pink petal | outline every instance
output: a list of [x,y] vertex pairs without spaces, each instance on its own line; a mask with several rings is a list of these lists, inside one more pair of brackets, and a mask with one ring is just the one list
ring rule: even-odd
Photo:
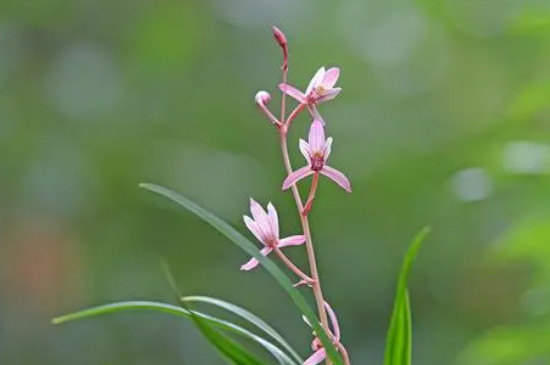
[[344,174],[337,170],[329,166],[325,165],[324,165],[322,170],[320,172],[335,182],[343,188],[349,193],[351,193],[351,185],[349,181]]
[[306,90],[306,95],[307,95],[317,86],[322,82],[325,72],[325,68],[321,67],[316,73],[311,80]]
[[322,82],[322,86],[326,89],[332,89],[338,80],[340,72],[340,68],[334,67],[329,69],[328,69],[324,75]]
[[334,89],[327,90],[323,95],[318,98],[316,102],[319,104],[333,99],[340,93],[342,89],[340,88],[332,88]]
[[247,216],[243,216],[244,222],[247,227],[259,241],[265,244],[261,232],[258,228],[256,222],[254,222],[251,218]]
[[257,221],[259,220],[260,215],[264,212],[263,209],[258,202],[257,202],[252,198],[250,198],[250,210],[252,214],[254,220]]
[[325,137],[324,128],[322,122],[316,119],[312,123],[310,129],[308,138],[309,140],[309,144],[311,151],[314,155],[317,151],[322,153],[325,143]]
[[293,172],[287,176],[283,183],[282,189],[285,190],[292,186],[293,185],[298,181],[312,174],[313,174],[313,172],[310,167],[309,165],[301,168]]
[[[253,258],[248,261],[248,262],[243,265],[242,265],[240,269],[244,271],[248,271],[256,267],[259,263],[259,261],[255,258]],[[272,250],[272,248],[270,247],[264,247],[261,251],[260,249],[260,253],[265,256],[269,254]]]
[[280,248],[293,245],[300,245],[304,243],[305,241],[305,236],[303,235],[293,235],[295,236],[290,236],[279,240],[279,242],[276,246]]
[[318,111],[315,105],[307,106],[310,113],[314,120],[319,120],[322,124],[324,126],[326,124],[324,120]]
[[309,145],[305,140],[301,139],[299,141],[299,148],[301,152],[308,162],[309,163],[311,163],[311,150]]
[[267,207],[268,213],[268,217],[271,226],[272,232],[277,239],[278,239],[279,235],[279,230],[278,215],[276,210],[272,203],[270,202]]
[[251,198],[250,201],[250,209],[256,224],[256,227],[263,239],[272,236],[272,231],[270,223],[267,214],[264,210],[260,205],[260,204]]
[[303,364],[304,365],[314,365],[318,364],[324,360],[325,360],[326,356],[326,352],[324,348],[322,348],[314,352],[308,359],[307,358]]
[[325,162],[327,161],[329,157],[331,152],[331,148],[333,140],[333,139],[334,138],[330,137],[328,138],[327,139],[325,145],[323,157],[324,157]]
[[335,313],[328,303],[325,300],[324,305],[326,310],[330,318],[334,334],[334,339],[337,343],[340,339],[340,330],[338,321]]
[[279,85],[279,89],[284,93],[290,96],[295,99],[300,103],[305,103],[306,101],[306,96],[300,91],[294,87],[288,84],[282,83],[280,84]]

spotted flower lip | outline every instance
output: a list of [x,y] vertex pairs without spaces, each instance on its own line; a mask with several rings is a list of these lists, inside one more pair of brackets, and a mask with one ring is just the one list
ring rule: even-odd
[[287,189],[302,179],[313,174],[319,173],[331,179],[349,193],[351,193],[351,184],[345,175],[339,171],[327,165],[326,163],[331,152],[333,137],[325,138],[324,128],[322,122],[316,118],[311,125],[308,138],[308,143],[300,138],[299,147],[301,152],[307,160],[308,165],[298,169],[287,176],[283,183],[283,190]]
[[311,80],[304,94],[292,85],[286,83],[282,83],[279,85],[279,89],[286,94],[297,100],[301,104],[307,105],[310,112],[314,118],[322,121],[323,120],[316,108],[317,105],[324,102],[335,98],[341,91],[341,87],[334,87],[339,77],[340,69],[336,67],[329,68],[327,71],[325,67],[321,67]]
[[[281,239],[279,237],[279,227],[277,211],[271,202],[267,205],[267,211],[264,210],[258,202],[251,198],[250,201],[250,209],[253,217],[243,216],[245,224],[253,234],[265,247],[260,251],[262,255],[267,256],[275,247],[280,248],[295,245],[302,245],[305,241],[305,235],[297,235],[291,236]],[[241,266],[241,270],[248,271],[256,267],[260,262],[255,258],[251,258],[248,262]]]
[[[312,342],[311,346],[313,353],[309,358],[304,361],[303,365],[315,365],[320,363],[325,360],[327,356],[326,351],[318,337],[315,337]],[[328,303],[324,301],[324,305],[332,325],[332,329],[333,333],[328,334],[331,338],[334,344],[340,342],[340,330],[337,318],[335,313]],[[310,323],[304,318],[305,322],[311,327],[312,327]]]

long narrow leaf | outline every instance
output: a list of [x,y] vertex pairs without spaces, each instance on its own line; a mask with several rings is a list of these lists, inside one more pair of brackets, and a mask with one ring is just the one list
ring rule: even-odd
[[[55,324],[61,324],[67,322],[100,315],[131,310],[148,310],[165,313],[185,318],[190,320],[191,315],[190,311],[181,307],[167,304],[149,301],[130,301],[126,302],[121,302],[103,305],[87,309],[55,318],[51,321]],[[259,336],[235,324],[197,311],[192,311],[195,315],[207,321],[211,324],[223,330],[229,331],[238,335],[252,340],[262,346],[283,364],[296,364],[282,350],[270,342]]]
[[275,340],[291,354],[297,362],[299,364],[303,363],[303,360],[284,338],[279,333],[263,320],[249,311],[234,304],[215,298],[203,296],[189,296],[182,298],[182,299],[188,302],[201,302],[210,304],[226,310],[246,320],[261,330]]
[[265,365],[262,361],[257,358],[254,354],[227,336],[215,329],[208,321],[189,309],[184,307],[190,315],[190,317],[197,327],[210,343],[217,349],[221,356],[234,365]]
[[260,254],[256,246],[240,233],[224,221],[185,197],[166,188],[154,184],[142,183],[140,187],[163,196],[171,200],[196,215],[215,228],[243,250],[257,259],[263,266],[277,281],[289,295],[305,317],[309,320],[327,352],[328,355],[335,365],[339,365],[342,363],[340,357],[331,341],[321,326],[317,317],[298,290],[293,287],[291,282],[282,270],[268,258]]
[[410,307],[409,294],[407,288],[408,277],[414,260],[422,243],[429,232],[429,228],[427,226],[419,233],[415,237],[404,259],[401,269],[398,281],[394,306],[386,341],[385,358],[384,365],[411,365],[412,359],[412,319]]

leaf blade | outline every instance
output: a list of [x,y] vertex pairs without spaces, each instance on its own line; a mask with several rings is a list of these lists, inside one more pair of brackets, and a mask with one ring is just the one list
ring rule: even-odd
[[[150,301],[125,301],[97,306],[54,318],[52,323],[57,325],[76,320],[84,319],[95,316],[131,310],[149,310],[173,315],[187,319],[190,319],[190,311],[181,307],[168,304]],[[291,363],[289,358],[285,358],[284,352],[272,343],[253,333],[235,324],[197,311],[192,311],[196,316],[200,317],[219,328],[236,334],[243,337],[251,339],[262,346],[273,355],[276,359],[284,359],[285,363]]]
[[412,319],[409,296],[407,285],[408,278],[414,261],[423,242],[430,231],[429,227],[425,227],[414,238],[406,254],[402,264],[397,284],[394,306],[386,339],[385,358],[384,365],[411,365],[412,361]]
[[190,302],[198,302],[207,303],[226,310],[246,320],[261,330],[275,340],[291,354],[300,365],[303,361],[303,360],[284,338],[273,328],[259,317],[247,310],[234,304],[215,298],[204,296],[187,296],[181,299]]
[[281,269],[268,258],[260,254],[259,250],[250,241],[234,228],[221,219],[180,194],[161,186],[148,183],[140,183],[140,187],[151,192],[158,194],[167,198],[194,214],[212,226],[243,250],[257,259],[263,266],[276,280],[280,284],[303,314],[308,318],[326,350],[329,358],[333,361],[334,365],[342,365],[341,359],[333,344],[321,326],[317,317],[298,290],[294,288],[291,282]]

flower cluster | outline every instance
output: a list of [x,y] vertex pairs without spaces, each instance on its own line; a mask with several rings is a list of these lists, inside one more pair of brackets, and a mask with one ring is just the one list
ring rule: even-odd
[[[282,80],[278,87],[281,92],[281,117],[275,116],[268,107],[272,96],[266,91],[259,91],[255,97],[255,102],[261,111],[276,128],[279,134],[284,164],[288,174],[282,183],[282,190],[291,189],[299,212],[303,233],[280,239],[279,218],[276,210],[270,201],[265,211],[256,200],[250,199],[250,209],[252,217],[244,216],[244,223],[252,233],[264,246],[260,252],[264,256],[273,252],[284,264],[300,278],[296,285],[304,284],[312,290],[315,297],[321,325],[342,356],[346,365],[350,364],[346,349],[340,342],[340,331],[335,313],[323,297],[313,247],[308,216],[315,198],[320,174],[326,177],[351,194],[351,184],[347,177],[341,172],[327,164],[332,148],[333,137],[325,137],[325,121],[318,109],[319,104],[334,99],[342,90],[336,86],[340,73],[339,67],[326,68],[322,67],[315,73],[304,93],[287,83],[288,69],[288,47],[287,38],[281,30],[274,26],[273,31],[275,39],[283,53]],[[307,161],[306,165],[296,170],[292,169],[288,151],[287,137],[291,124],[303,110],[308,110],[312,119],[307,140],[299,139],[299,149]],[[305,245],[308,257],[310,276],[299,268],[281,251],[283,247]],[[312,345],[313,354],[305,361],[303,365],[314,365],[326,360],[326,351],[315,333]],[[308,198],[303,204],[297,185],[312,175]],[[296,100],[298,104],[285,119],[286,95]],[[258,266],[258,260],[253,258],[241,266],[241,270],[248,271]],[[330,318],[332,329],[328,326]]]

